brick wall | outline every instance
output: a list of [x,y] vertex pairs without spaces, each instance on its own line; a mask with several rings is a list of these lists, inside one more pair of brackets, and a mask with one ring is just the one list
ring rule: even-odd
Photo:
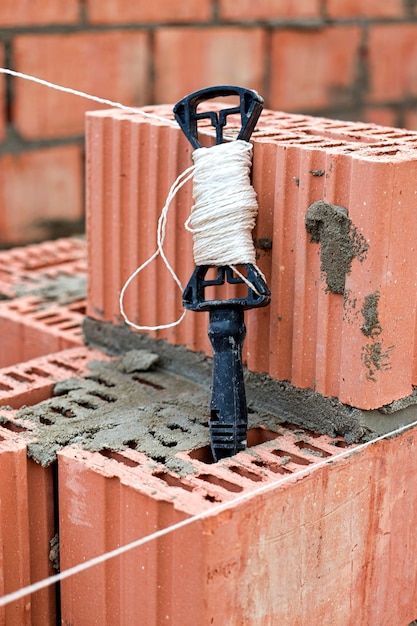
[[[2,0],[0,8],[0,63],[11,68],[134,106],[175,101],[187,93],[210,84],[232,83],[251,87],[263,94],[269,108],[417,129],[417,76],[414,69],[417,52],[417,11],[413,0],[307,0],[298,3],[285,0],[160,0],[133,3],[126,0],[42,0]],[[83,180],[82,175],[84,111],[98,108],[96,104],[0,74],[0,246],[45,239],[82,227],[83,207]]]

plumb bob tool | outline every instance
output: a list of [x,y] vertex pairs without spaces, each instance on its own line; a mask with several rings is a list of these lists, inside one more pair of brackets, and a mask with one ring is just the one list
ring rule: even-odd
[[[215,461],[231,456],[246,448],[247,440],[247,407],[242,364],[242,348],[246,333],[244,318],[244,310],[268,305],[270,301],[270,291],[261,273],[255,265],[248,263],[243,265],[246,276],[236,274],[230,265],[197,265],[183,293],[183,307],[193,311],[209,311],[208,335],[213,349],[212,391],[210,407],[210,437],[212,453]],[[198,135],[198,120],[208,119],[216,132],[216,145],[223,143],[223,130],[229,115],[240,114],[241,128],[236,138],[248,141],[254,129],[263,107],[263,100],[255,91],[235,86],[216,86],[194,92],[181,100],[174,107],[175,118],[194,149],[201,148]],[[227,300],[205,299],[205,291],[207,287],[226,284],[246,284],[247,292],[246,297],[235,297]],[[197,108],[203,101],[237,95],[240,104],[222,110],[197,112]],[[213,280],[206,277],[211,267],[217,269],[217,275]]]

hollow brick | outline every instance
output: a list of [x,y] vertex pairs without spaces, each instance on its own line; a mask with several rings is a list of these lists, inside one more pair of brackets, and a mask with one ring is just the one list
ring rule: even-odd
[[[272,289],[272,302],[265,311],[249,311],[246,318],[248,330],[244,351],[249,368],[341,400],[345,404],[364,409],[375,409],[411,394],[414,383],[415,285],[415,222],[412,218],[416,188],[410,183],[415,179],[417,135],[411,131],[354,123],[265,111],[253,136],[254,149],[253,182],[261,204],[254,237],[272,241],[272,250],[259,250],[259,264]],[[96,319],[120,324],[118,293],[131,272],[153,252],[156,223],[170,183],[188,165],[190,150],[179,129],[167,122],[152,121],[115,112],[88,115],[87,132],[89,275],[88,315]],[[353,259],[340,293],[327,285],[320,244],[312,243],[305,224],[306,209],[319,200],[347,209],[356,241],[362,241],[363,257]],[[154,264],[131,284],[125,298],[126,309],[132,320],[152,325],[174,321],[180,313],[180,293],[161,264]],[[182,189],[168,222],[166,245],[167,254],[184,285],[192,271],[191,239],[181,227],[191,207],[190,188]],[[189,313],[180,327],[151,333],[157,337],[211,354],[206,332],[206,315]],[[128,169],[119,155],[135,154],[133,171]],[[374,325],[370,328],[370,303],[376,307]],[[170,145],[171,160],[158,155]],[[149,109],[168,115],[165,109]],[[152,145],[158,156],[148,149]]]
[[[265,458],[266,472],[252,463],[254,456],[243,453],[227,461],[205,466],[204,488],[195,470],[188,476],[169,478],[161,466],[151,467],[144,457],[132,450],[112,457],[68,447],[58,454],[62,564],[65,569],[206,510],[208,516],[129,553],[62,581],[62,618],[76,623],[82,617],[86,626],[97,622],[108,624],[135,616],[151,626],[165,619],[174,625],[190,626],[202,619],[211,624],[252,624],[286,623],[290,610],[292,622],[355,625],[381,622],[408,623],[415,617],[415,562],[417,545],[414,531],[417,494],[412,481],[416,428],[395,437],[356,449],[343,458],[334,457],[331,463],[314,463],[294,476],[268,473],[268,454]],[[216,512],[216,503],[229,503],[227,510]],[[265,493],[250,495],[260,484],[266,487]],[[226,475],[228,488],[221,486]],[[233,502],[246,493],[247,499]],[[262,445],[251,450],[261,453]]]

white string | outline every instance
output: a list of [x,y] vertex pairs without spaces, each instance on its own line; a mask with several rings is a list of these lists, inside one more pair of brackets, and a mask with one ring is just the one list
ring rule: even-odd
[[256,260],[252,234],[258,209],[256,194],[250,182],[250,171],[252,163],[252,145],[245,141],[237,140],[230,143],[219,144],[209,148],[200,148],[194,151],[192,157],[195,164],[193,196],[195,203],[185,226],[193,235],[195,265],[232,266],[245,263],[255,265]]
[[131,274],[123,286],[119,298],[119,305],[122,316],[126,323],[137,330],[157,330],[171,328],[181,323],[185,316],[186,309],[175,322],[150,326],[137,324],[131,321],[125,311],[123,303],[127,287],[159,254],[182,294],[183,287],[178,277],[166,258],[163,248],[166,232],[166,223],[170,204],[178,192],[189,180],[193,179],[193,198],[195,203],[184,227],[193,234],[194,243],[193,254],[196,265],[228,266],[256,293],[260,295],[256,288],[235,266],[242,264],[256,265],[256,255],[251,233],[255,224],[258,207],[255,191],[250,182],[250,173],[252,162],[252,145],[245,141],[237,140],[232,142],[196,149],[192,155],[194,164],[179,175],[171,187],[158,221],[157,238],[157,250]]
[[200,513],[141,538],[67,569],[57,574],[26,586],[0,597],[0,607],[5,606],[58,582],[62,581],[107,561],[183,528],[193,523],[218,514],[229,509],[233,509],[238,505],[268,492],[288,482],[295,482],[300,478],[344,458],[356,455],[370,446],[384,440],[394,438],[404,432],[417,426],[417,420],[369,441],[351,448],[346,449],[338,454],[328,457],[309,466],[304,467],[296,472],[288,474],[277,480],[265,484],[250,491],[244,493],[226,502],[214,506]]
[[164,206],[158,221],[157,234],[157,249],[148,259],[133,272],[122,287],[119,298],[119,305],[121,313],[126,323],[130,326],[138,330],[159,330],[173,327],[181,323],[185,316],[187,310],[184,310],[180,317],[174,322],[159,325],[149,326],[136,324],[129,319],[125,311],[123,302],[126,290],[131,283],[143,269],[145,269],[159,254],[182,294],[184,289],[180,280],[171,266],[163,250],[163,246],[166,234],[166,225],[169,207],[172,201],[180,189],[193,177],[195,166],[193,165],[182,172],[177,178],[171,187]]

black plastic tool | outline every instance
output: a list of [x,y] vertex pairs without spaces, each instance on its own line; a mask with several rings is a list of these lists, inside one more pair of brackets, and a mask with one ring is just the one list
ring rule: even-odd
[[[243,374],[242,349],[246,333],[244,321],[244,310],[252,308],[266,306],[270,301],[270,292],[261,274],[255,266],[251,264],[242,265],[250,288],[242,278],[236,275],[230,266],[216,266],[217,276],[213,279],[207,279],[207,274],[212,266],[204,265],[196,267],[183,293],[183,307],[195,311],[210,311],[208,333],[213,349],[213,376],[211,401],[210,430],[211,448],[215,462],[235,454],[246,447],[247,430],[247,407]],[[239,113],[241,117],[241,129],[236,139],[249,139],[261,112],[263,100],[255,91],[236,86],[218,86],[197,91],[180,100],[173,108],[176,120],[194,148],[201,147],[198,136],[197,120],[210,119],[211,124],[216,130],[216,144],[223,143],[223,130],[229,115]],[[211,300],[205,298],[205,288],[226,283],[246,285],[247,293],[245,297],[238,297],[226,300]],[[218,111],[209,111],[197,112],[198,105],[207,100],[231,95],[239,97],[239,105]]]

